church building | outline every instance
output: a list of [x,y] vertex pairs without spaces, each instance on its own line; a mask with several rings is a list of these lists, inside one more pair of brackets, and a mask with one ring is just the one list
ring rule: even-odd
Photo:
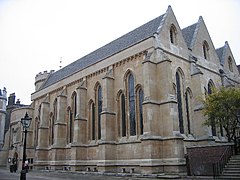
[[[158,173],[186,173],[186,158],[187,148],[201,146],[220,146],[227,143],[226,134],[213,124],[209,127],[203,125],[206,118],[203,114],[203,105],[201,100],[215,88],[222,86],[235,86],[240,87],[240,75],[234,58],[227,40],[220,49],[215,48],[202,17],[200,16],[197,22],[185,28],[181,29],[170,5],[164,14],[154,19],[55,72],[53,71],[36,74],[35,89],[31,96],[32,103],[30,107],[20,109],[22,118],[26,109],[33,120],[29,130],[27,155],[35,169],[86,171],[111,172]],[[9,158],[14,155],[18,148],[14,148],[9,151]],[[18,117],[16,109],[13,117]]]

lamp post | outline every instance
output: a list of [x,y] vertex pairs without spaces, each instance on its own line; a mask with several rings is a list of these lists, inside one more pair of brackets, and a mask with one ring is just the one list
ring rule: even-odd
[[26,144],[27,132],[27,128],[29,128],[32,118],[29,117],[27,111],[24,118],[21,118],[21,123],[23,127],[24,133],[24,140],[23,153],[22,164],[22,168],[20,178],[20,180],[26,180],[26,171],[25,167],[26,155]]

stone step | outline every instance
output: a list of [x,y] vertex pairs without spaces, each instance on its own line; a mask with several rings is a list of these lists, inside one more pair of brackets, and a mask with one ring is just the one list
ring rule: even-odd
[[236,167],[237,168],[231,167],[233,168],[226,167],[228,168],[224,168],[224,172],[228,171],[229,172],[233,171],[240,172],[240,168]]
[[226,175],[233,175],[236,176],[234,175],[239,175],[240,178],[240,171],[224,171],[223,174]]
[[240,167],[240,166],[236,165],[227,165],[226,164],[225,169],[239,169]]
[[221,176],[219,176],[219,179],[227,179],[231,180],[232,179],[240,179],[240,155],[235,155],[231,157],[229,161],[225,167]]
[[240,160],[240,156],[236,156],[238,157],[234,156],[229,159],[231,160]]
[[240,167],[240,161],[230,161],[226,164],[229,165],[235,165]]
[[225,166],[224,170],[238,170],[240,173],[240,167],[238,166]]
[[225,179],[225,180],[238,179],[239,180],[239,176],[219,176],[218,179]]
[[228,160],[232,161],[240,161],[240,158],[233,157]]
[[237,159],[233,158],[235,159],[230,159],[230,162],[240,162],[240,159]]
[[239,159],[240,159],[240,155],[234,155],[230,158]]
[[240,168],[240,166],[239,165],[229,164],[224,167],[227,169],[235,168],[234,169]]

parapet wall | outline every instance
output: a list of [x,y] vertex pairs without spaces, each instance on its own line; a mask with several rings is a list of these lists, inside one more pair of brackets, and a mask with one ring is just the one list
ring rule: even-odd
[[50,70],[52,71],[47,72],[49,71],[39,72],[35,77],[35,91],[36,91],[40,88],[43,83],[48,77],[50,74],[54,73],[54,70]]

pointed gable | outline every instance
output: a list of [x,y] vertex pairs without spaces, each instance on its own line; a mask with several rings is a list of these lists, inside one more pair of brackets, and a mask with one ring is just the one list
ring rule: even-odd
[[[199,59],[204,60],[206,60],[216,65],[220,64],[219,61],[217,54],[215,50],[214,45],[211,39],[210,35],[203,19],[202,16],[200,16],[198,22],[195,24],[189,27],[183,29],[185,36],[185,40],[188,33],[189,33],[190,39],[185,41],[190,42],[192,43],[189,43],[189,49],[191,49],[193,54]],[[195,31],[194,29],[195,27]]]
[[221,64],[224,68],[224,71],[232,72],[236,74],[237,73],[238,75],[238,68],[237,66],[234,58],[229,45],[227,41],[226,41],[223,47],[221,47],[217,49],[216,48],[216,52],[219,58]]
[[184,52],[180,52],[183,50],[187,51],[187,45],[184,39],[181,29],[172,9],[171,6],[168,6],[168,8],[165,14],[159,27],[158,32],[160,43],[162,47],[162,48],[166,48],[171,50],[174,53],[178,54],[182,54]]

